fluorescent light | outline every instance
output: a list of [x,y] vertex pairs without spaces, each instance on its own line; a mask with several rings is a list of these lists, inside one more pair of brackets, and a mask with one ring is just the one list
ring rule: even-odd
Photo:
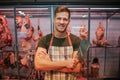
[[19,14],[25,16],[25,13],[21,11],[18,11]]
[[19,14],[23,13],[21,12],[23,11],[18,11]]
[[6,18],[6,15],[4,15],[4,18]]
[[48,10],[48,8],[17,8],[17,10]]
[[104,9],[102,10],[107,9],[120,9],[120,8],[90,8],[93,9]]
[[87,15],[82,15],[83,18],[87,17]]
[[85,9],[89,9],[87,8],[70,8],[68,9],[75,10]]

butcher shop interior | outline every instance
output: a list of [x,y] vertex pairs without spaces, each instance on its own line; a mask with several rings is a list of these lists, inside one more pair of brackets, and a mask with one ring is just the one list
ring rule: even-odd
[[[17,5],[10,5],[6,6],[2,5],[0,7],[0,80],[44,80],[45,71],[39,71],[34,68],[34,57],[37,46],[38,41],[44,36],[54,31],[53,19],[54,17],[54,10],[58,5],[55,4],[51,5],[45,5],[45,3],[42,5],[30,5],[32,4],[26,5],[19,4]],[[81,5],[77,4],[77,5],[71,3],[71,4],[64,3],[64,5],[68,7],[71,13],[70,23],[68,28],[69,32],[73,33],[74,34],[80,38],[84,38],[84,34],[87,34],[88,39],[89,43],[88,49],[84,56],[85,62],[81,65],[86,69],[82,71],[82,75],[78,75],[79,79],[77,80],[119,80],[120,74],[120,6],[102,5]],[[94,65],[95,64],[99,67],[95,68],[94,69]],[[25,26],[23,27],[21,29],[21,26]]]

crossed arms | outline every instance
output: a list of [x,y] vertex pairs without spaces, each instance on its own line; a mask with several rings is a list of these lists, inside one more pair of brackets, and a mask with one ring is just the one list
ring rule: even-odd
[[[65,60],[53,61],[51,61],[49,55],[47,53],[46,49],[39,47],[38,47],[37,51],[35,53],[35,59],[34,63],[36,71],[37,70],[41,70],[50,71],[51,70],[63,72],[70,72],[68,69],[71,68],[74,70],[72,72],[79,72],[81,68],[81,63],[80,62],[73,59],[73,58]],[[73,54],[75,55],[77,52],[78,51],[74,51]]]

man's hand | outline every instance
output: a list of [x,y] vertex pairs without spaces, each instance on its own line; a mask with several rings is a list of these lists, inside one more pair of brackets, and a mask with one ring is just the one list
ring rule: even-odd
[[70,60],[66,60],[66,68],[75,68],[78,62],[77,61],[73,59],[68,59]]
[[50,58],[49,54],[45,53],[47,52],[43,50],[40,51],[42,52],[39,52],[38,56],[41,58],[43,58],[47,60],[50,60]]

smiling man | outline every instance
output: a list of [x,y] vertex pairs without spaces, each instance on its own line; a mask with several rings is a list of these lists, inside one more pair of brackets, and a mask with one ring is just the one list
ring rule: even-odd
[[38,44],[37,49],[35,55],[35,62],[34,60],[36,70],[44,70],[45,72],[45,80],[76,80],[76,76],[73,76],[73,73],[79,72],[81,67],[81,63],[77,60],[73,59],[75,58],[79,47],[80,41],[79,37],[76,36],[71,33],[68,33],[67,29],[70,22],[70,11],[67,7],[63,6],[58,6],[55,11],[54,16],[54,32],[51,34],[49,34],[41,38]]

